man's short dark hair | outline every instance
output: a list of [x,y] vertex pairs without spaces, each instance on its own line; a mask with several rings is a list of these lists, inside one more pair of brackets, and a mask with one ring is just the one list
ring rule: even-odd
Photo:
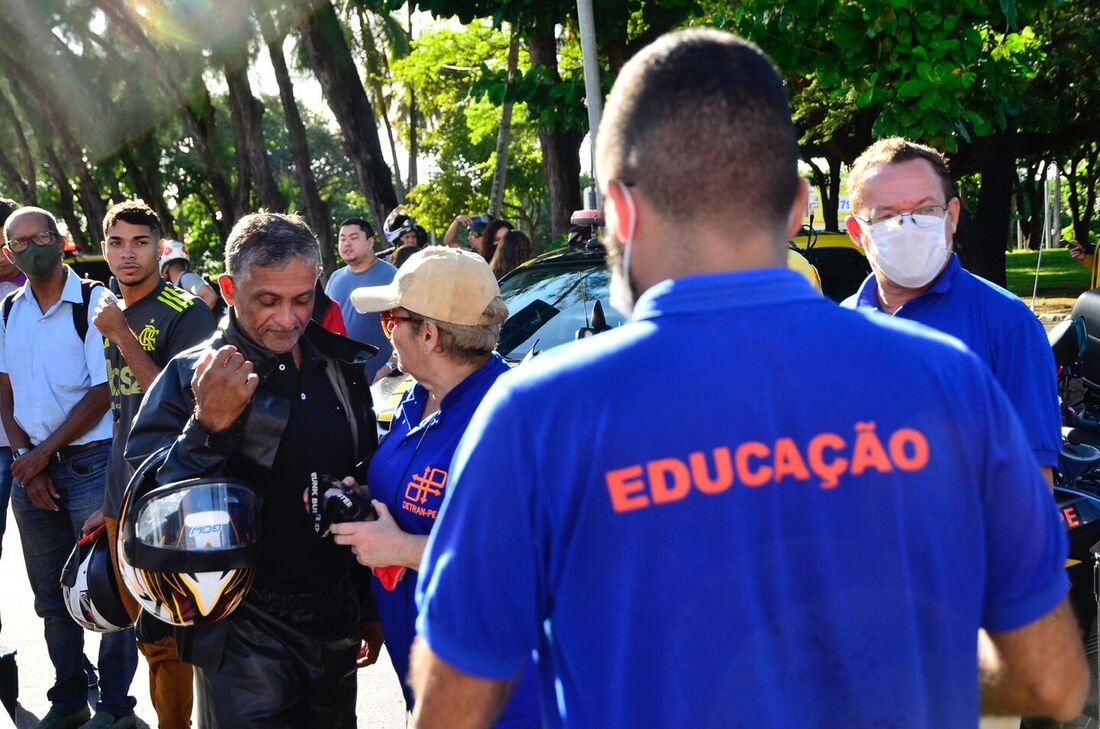
[[115,205],[106,213],[103,223],[103,237],[107,237],[109,229],[119,221],[127,222],[133,225],[141,225],[149,228],[154,237],[160,239],[163,235],[163,229],[160,219],[153,209],[141,200],[123,201]]
[[19,208],[19,204],[10,199],[0,197],[0,226],[3,225],[14,211]]
[[797,136],[790,115],[787,93],[774,66],[758,47],[733,35],[713,30],[696,29],[668,34],[646,47],[625,65],[611,93],[597,138],[599,175],[604,182],[617,179],[634,184],[664,217],[685,223],[704,222],[731,227],[750,225],[754,216],[776,224],[785,222],[799,189]]
[[932,167],[942,185],[946,202],[958,196],[945,157],[938,151],[931,147],[898,137],[892,137],[877,141],[862,152],[852,165],[848,180],[851,209],[856,212],[863,210],[863,194],[865,178],[875,169],[882,166],[920,159],[927,161]]
[[26,206],[17,208],[9,214],[3,226],[5,240],[10,236],[10,225],[11,221],[16,215],[35,214],[43,218],[47,230],[60,235],[56,219],[53,214],[42,208],[34,206]]
[[368,238],[374,236],[374,232],[370,223],[363,218],[355,217],[344,219],[340,224],[340,228],[351,225],[359,226]]
[[293,258],[300,258],[320,266],[319,247],[316,237],[305,221],[300,216],[274,213],[256,213],[245,216],[238,220],[231,231],[225,247],[226,272],[239,282],[247,277],[248,270],[253,266],[268,266],[283,267]]

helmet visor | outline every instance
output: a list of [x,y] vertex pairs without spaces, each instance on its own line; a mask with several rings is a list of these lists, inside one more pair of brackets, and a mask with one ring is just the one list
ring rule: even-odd
[[257,524],[259,509],[256,495],[251,488],[239,483],[206,482],[193,485],[154,491],[140,504],[136,515],[134,535],[139,542],[149,546],[190,552],[227,550],[254,544],[258,537]]

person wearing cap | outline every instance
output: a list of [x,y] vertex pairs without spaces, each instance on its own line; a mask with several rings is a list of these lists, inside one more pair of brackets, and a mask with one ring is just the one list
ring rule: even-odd
[[183,242],[174,240],[163,240],[161,244],[160,269],[162,278],[185,291],[202,299],[212,311],[218,311],[221,301],[219,294],[201,276],[189,270],[189,257]]
[[494,218],[488,214],[481,214],[473,216],[461,214],[454,219],[443,236],[443,245],[449,247],[459,247],[458,234],[460,228],[465,227],[468,231],[468,242],[470,249],[476,252],[480,252],[482,238],[486,228]]
[[[417,577],[423,552],[448,486],[452,454],[487,390],[509,366],[493,351],[508,313],[491,270],[478,254],[445,247],[433,247],[411,256],[390,285],[356,289],[351,298],[359,312],[381,312],[382,328],[392,340],[401,369],[416,380],[394,413],[391,428],[368,465],[367,480],[379,517],[377,521],[333,525],[336,543],[349,545],[360,563],[370,567],[404,567],[406,572],[395,585],[384,585],[377,576],[371,578],[389,653],[410,709],[414,699],[406,684],[409,652],[415,635]],[[521,680],[501,721],[501,727],[535,727],[541,724],[532,672],[524,670],[525,680]]]
[[351,295],[354,290],[362,287],[383,285],[392,282],[397,269],[388,262],[378,258],[375,252],[375,238],[373,229],[369,222],[359,216],[344,219],[339,228],[338,249],[341,257],[347,265],[332,272],[325,288],[325,294],[339,304],[348,335],[352,339],[368,344],[377,349],[377,353],[366,361],[365,370],[371,383],[378,377],[391,371],[386,365],[392,353],[392,346],[382,332],[378,314],[362,314],[356,310],[351,301]]

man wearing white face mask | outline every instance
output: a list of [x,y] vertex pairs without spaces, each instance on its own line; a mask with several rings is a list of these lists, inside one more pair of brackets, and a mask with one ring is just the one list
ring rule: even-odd
[[867,254],[873,273],[843,305],[852,308],[875,308],[893,316],[919,322],[958,338],[987,364],[1017,410],[1036,458],[1050,483],[1061,445],[1060,419],[1054,361],[1041,323],[1020,299],[1008,291],[964,270],[953,252],[953,239],[961,208],[943,156],[934,149],[899,138],[889,138],[871,145],[854,163],[848,180],[853,213],[846,222],[850,238]]

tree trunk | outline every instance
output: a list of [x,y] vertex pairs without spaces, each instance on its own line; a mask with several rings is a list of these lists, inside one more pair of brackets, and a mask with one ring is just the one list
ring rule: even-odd
[[406,192],[402,184],[395,140],[382,86],[379,78],[382,74],[382,63],[379,63],[379,54],[385,62],[385,50],[380,50],[363,8],[360,6],[357,10],[362,45],[367,65],[367,76],[386,134],[394,166],[393,177],[396,195],[399,201],[406,200]]
[[1048,163],[1043,160],[1035,160],[1025,168],[1023,177],[1019,182],[1017,198],[1017,210],[1020,214],[1020,224],[1023,237],[1030,249],[1034,250],[1038,249],[1044,219],[1043,190],[1042,180],[1045,179]]
[[286,203],[278,187],[267,155],[262,121],[263,107],[253,95],[244,65],[227,64],[224,69],[231,106],[236,107],[238,113],[233,116],[242,126],[235,133],[238,143],[243,142],[248,163],[263,207],[272,212],[286,212]]
[[1012,192],[1012,182],[1015,172],[1014,138],[1009,125],[1009,131],[999,133],[990,139],[990,145],[984,156],[981,169],[981,184],[972,234],[968,240],[960,241],[959,253],[965,267],[972,272],[1001,286],[1005,285],[1006,249],[1009,229]]
[[305,127],[294,94],[293,86],[283,51],[283,36],[277,35],[271,17],[265,12],[260,11],[257,15],[277,82],[296,176],[302,193],[305,216],[320,242],[322,262],[326,277],[337,269],[336,244],[327,204],[322,200],[312,168]]
[[1087,145],[1079,154],[1069,159],[1062,172],[1066,178],[1071,217],[1071,221],[1074,238],[1078,243],[1084,244],[1090,241],[1091,235],[1090,229],[1096,197],[1096,185],[1097,181],[1095,177],[1097,149],[1094,145]]
[[88,246],[87,241],[83,233],[81,223],[76,213],[74,202],[74,193],[63,166],[54,149],[48,144],[39,139],[38,144],[41,154],[51,176],[57,186],[59,195],[58,202],[59,211],[68,229],[70,238],[78,249],[87,250]]
[[101,9],[126,40],[141,52],[146,64],[146,68],[182,112],[194,142],[208,184],[222,215],[213,219],[224,238],[238,216],[233,197],[216,155],[216,127],[213,106],[200,74],[196,82],[202,88],[190,101],[180,84],[166,69],[160,58],[168,53],[167,49],[154,47],[132,16],[127,6],[117,0],[93,0],[93,4]]
[[411,87],[408,91],[409,106],[408,111],[409,141],[408,160],[408,188],[412,190],[418,183],[418,155],[419,151],[418,134],[418,110],[415,91]]
[[356,172],[357,178],[379,228],[389,212],[397,206],[392,175],[382,156],[373,110],[356,69],[339,20],[331,3],[326,0],[316,10],[301,29],[304,50],[314,73],[319,81],[326,100],[342,131],[348,156]]
[[230,94],[229,101],[230,116],[234,142],[234,156],[236,168],[235,209],[242,214],[251,208],[250,202],[251,198],[252,176],[248,152],[248,143],[244,131],[243,111],[238,97]]
[[[506,100],[502,106],[500,126],[498,132],[495,166],[490,195],[490,214],[495,218],[500,216],[504,196],[509,158],[509,153],[513,104],[512,100]],[[507,60],[508,82],[512,83],[518,62],[519,36],[514,27],[512,28]]]
[[[413,189],[418,183],[418,173],[417,169],[418,147],[417,119],[418,115],[415,89],[408,87],[408,124],[409,128],[408,171],[408,180],[407,189]],[[412,14],[411,4],[407,4],[407,31],[410,43],[413,39]],[[387,74],[389,70],[387,66]]]
[[[52,139],[59,140],[65,156],[74,169],[80,184],[77,195],[80,200],[85,216],[87,228],[92,237],[98,236],[105,213],[105,208],[90,170],[85,162],[83,151],[73,138],[66,119],[59,110],[63,107],[55,103],[46,91],[37,87],[34,75],[8,54],[0,47],[0,62],[9,74],[17,103],[27,112],[31,113],[40,141],[44,133],[51,138],[50,150],[53,154]],[[70,231],[76,241],[81,231]],[[59,165],[54,165],[63,177],[65,173]]]
[[10,171],[5,168],[5,174],[10,175],[12,184],[18,188],[22,204],[29,205],[37,205],[36,172],[34,160],[22,124],[18,118],[6,94],[0,92],[0,118],[5,126],[14,131],[20,156],[21,168],[16,168],[15,163],[8,158],[11,167]]
[[[552,237],[560,237],[568,233],[572,212],[580,205],[580,171],[579,148],[584,133],[580,130],[572,129],[567,130],[551,124],[540,124],[538,130],[542,153],[542,165],[547,186],[550,206],[550,225]],[[533,32],[528,37],[532,68],[541,65],[546,67],[552,82],[560,82],[557,66],[556,41],[552,30],[545,32]]]
[[138,161],[139,152],[130,145],[125,145],[120,152],[120,157],[138,196],[155,211],[160,219],[164,236],[170,239],[178,238],[175,221],[166,203],[160,190],[155,186],[151,175],[147,174]]

